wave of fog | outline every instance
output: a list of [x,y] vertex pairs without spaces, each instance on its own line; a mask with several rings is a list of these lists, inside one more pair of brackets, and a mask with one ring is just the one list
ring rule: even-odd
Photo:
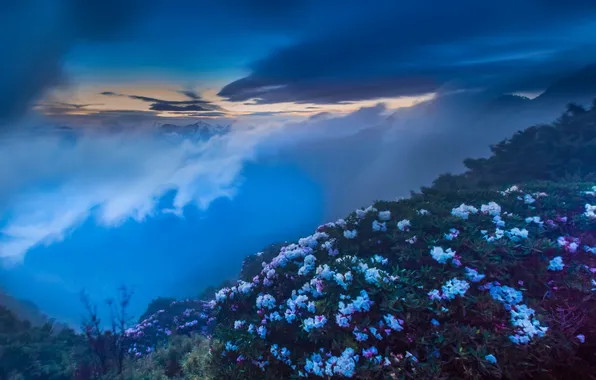
[[[0,180],[3,227],[0,233],[0,256],[6,264],[21,261],[28,250],[39,244],[48,244],[64,238],[67,233],[90,217],[96,218],[98,225],[115,226],[130,218],[140,221],[158,212],[170,212],[181,215],[185,207],[191,204],[204,209],[216,198],[233,196],[239,184],[239,175],[245,162],[254,158],[256,143],[266,135],[263,131],[243,129],[222,137],[215,137],[206,142],[183,139],[166,139],[159,135],[147,133],[121,133],[113,134],[85,133],[73,139],[65,139],[58,135],[20,135],[4,139],[0,144]],[[171,204],[158,206],[160,199],[171,190],[176,194]]]
[[[161,135],[138,132],[110,134],[86,133],[73,140],[33,135],[5,139],[0,145],[0,159],[4,163],[0,168],[0,201],[3,223],[0,238],[0,257],[5,262],[19,262],[32,247],[57,241],[91,216],[101,225],[114,226],[131,218],[141,221],[157,213],[168,212],[183,215],[184,208],[190,205],[206,209],[215,198],[234,196],[241,187],[242,169],[249,160],[255,165],[292,164],[304,171],[322,187],[325,219],[335,218],[377,199],[394,199],[431,182],[438,175],[444,172],[461,170],[463,158],[487,154],[489,145],[532,123],[551,120],[552,114],[538,113],[514,113],[509,110],[486,111],[484,102],[460,100],[454,103],[447,101],[434,101],[394,112],[381,105],[361,109],[345,116],[322,115],[276,128],[247,128],[240,123],[230,134],[201,142],[184,139],[166,139]],[[170,191],[176,192],[173,202],[165,206],[160,200]]]

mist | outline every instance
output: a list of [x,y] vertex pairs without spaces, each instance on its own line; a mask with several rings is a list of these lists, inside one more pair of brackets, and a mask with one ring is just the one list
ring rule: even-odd
[[66,137],[58,134],[42,135],[21,133],[3,141],[0,157],[5,164],[0,170],[2,226],[0,234],[0,259],[3,265],[0,286],[19,298],[30,299],[49,315],[76,325],[83,311],[78,295],[84,289],[97,303],[112,296],[121,283],[135,290],[131,311],[138,317],[152,298],[159,296],[189,297],[198,295],[205,287],[236,277],[244,257],[273,243],[295,239],[311,233],[317,226],[378,200],[394,200],[431,183],[441,173],[463,171],[462,159],[487,155],[490,145],[533,123],[551,121],[552,109],[525,113],[488,112],[478,101],[461,98],[439,98],[407,109],[390,110],[384,104],[360,109],[348,115],[318,115],[303,121],[263,127],[242,120],[228,134],[201,141],[179,136],[165,136],[149,129],[105,133],[89,130]]

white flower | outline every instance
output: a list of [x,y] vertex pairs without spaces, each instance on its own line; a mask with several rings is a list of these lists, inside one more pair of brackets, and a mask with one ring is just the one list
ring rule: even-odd
[[490,294],[492,298],[507,305],[515,305],[520,303],[523,299],[522,292],[508,286],[504,286],[489,284]]
[[325,264],[317,267],[316,272],[316,276],[323,279],[327,280],[331,279],[334,275],[334,271],[330,269],[329,265]]
[[393,315],[388,314],[384,316],[384,320],[388,327],[395,331],[399,332],[399,331],[403,330],[403,328],[402,321],[396,319]]
[[358,209],[356,210],[356,214],[359,219],[361,219],[365,217],[367,213],[371,212],[375,212],[378,210],[372,206],[370,206],[365,209]]
[[589,218],[596,218],[596,205],[585,204],[585,210],[584,215]]
[[495,356],[491,354],[485,356],[485,360],[486,360],[491,363],[494,364],[498,363],[497,362],[497,360]]
[[350,239],[354,239],[357,235],[357,229],[356,231],[355,229],[351,231],[347,230],[343,233],[345,238]]
[[382,263],[380,264],[385,265],[388,263],[388,259],[381,256],[377,254],[375,254],[371,260],[374,263]]
[[514,228],[513,228],[509,231],[507,233],[511,241],[513,241],[517,242],[523,239],[527,239],[528,237],[528,231],[525,229],[520,229],[516,227]]
[[472,206],[466,205],[462,203],[461,205],[456,208],[453,208],[451,213],[452,215],[462,219],[468,219],[470,213],[471,214],[476,214],[478,211],[478,209]]
[[326,324],[327,320],[325,316],[321,315],[320,316],[316,316],[313,318],[308,318],[304,320],[303,324],[303,328],[306,332],[310,332],[311,330],[316,328],[317,329],[321,328]]
[[345,289],[347,289],[348,286],[351,282],[352,277],[351,272],[347,272],[345,275],[338,273],[335,274],[334,279],[337,284]]
[[488,215],[495,216],[500,215],[501,211],[501,208],[497,203],[493,202],[489,202],[489,203],[485,205],[486,204],[481,205],[481,212],[485,214],[490,214]]
[[389,221],[391,218],[391,212],[389,211],[380,211],[378,214],[379,220],[384,221]]
[[527,344],[535,336],[541,337],[544,336],[549,327],[541,326],[538,320],[534,319],[535,311],[526,305],[516,305],[510,309],[511,317],[511,322],[515,329],[516,334],[509,336],[510,340],[515,344]]
[[257,328],[257,332],[260,338],[265,339],[267,332],[267,328],[264,326],[260,326]]
[[311,255],[307,255],[304,260],[303,266],[299,268],[298,274],[301,275],[305,275],[311,272],[315,267],[315,263],[316,259],[315,256]]
[[505,225],[505,221],[503,220],[502,219],[500,215],[495,215],[493,219],[493,223],[495,223],[497,227],[504,227]]
[[217,303],[220,303],[226,300],[227,298],[227,293],[231,291],[230,290],[229,288],[221,288],[215,295],[215,299]]
[[445,239],[450,241],[459,236],[459,230],[455,229],[456,228],[451,228],[449,233],[445,233],[444,235]]
[[307,247],[313,249],[317,247],[319,238],[320,239],[325,239],[329,237],[328,233],[322,232],[316,232],[316,233],[310,236],[303,238],[299,239],[298,245],[302,247]]
[[438,247],[436,246],[432,248],[430,252],[432,257],[438,262],[442,264],[445,264],[447,260],[452,259],[454,256],[456,252],[451,250],[451,248],[448,248],[445,252],[442,247]]
[[397,223],[397,226],[400,231],[404,231],[410,228],[411,226],[411,224],[409,220],[405,219],[403,220],[402,220]]
[[535,200],[531,195],[527,194],[525,194],[523,200],[524,198],[524,203],[529,204],[531,204],[535,202]]
[[531,224],[529,223],[534,223],[540,226],[541,226],[544,224],[541,220],[540,216],[536,216],[532,217],[529,217],[525,219],[526,223]]
[[351,316],[346,316],[340,313],[337,313],[336,316],[336,322],[338,326],[343,327],[349,327],[349,323],[351,318]]
[[466,271],[466,276],[470,281],[475,283],[481,281],[485,276],[484,274],[480,274],[474,269],[466,267],[465,269]]
[[581,193],[586,195],[595,196],[596,196],[596,186],[593,186],[591,189],[591,191],[582,191]]
[[428,295],[430,300],[441,300],[442,298],[439,290],[435,289],[434,289],[430,291],[429,290]]
[[259,309],[264,308],[271,309],[275,308],[276,302],[275,298],[271,295],[267,294],[263,295],[259,295],[257,298],[256,303],[256,307]]
[[238,286],[238,291],[243,294],[249,294],[252,290],[254,286],[254,284],[242,281],[241,280]]
[[427,210],[425,209],[421,209],[416,211],[418,212],[417,213],[420,215],[427,215],[431,213]]
[[365,271],[365,281],[368,283],[372,284],[379,285],[382,277],[381,275],[381,271],[379,269],[375,268],[370,268]]
[[456,278],[453,278],[445,283],[442,287],[442,297],[446,299],[453,299],[457,296],[463,296],[470,287],[468,282],[464,280],[460,280]]
[[338,219],[335,223],[337,226],[342,228],[345,227],[346,223],[344,219]]
[[238,320],[234,322],[234,329],[239,329],[243,327],[246,322],[242,320],[243,321],[239,320]]
[[374,222],[373,220],[372,227],[373,231],[377,231],[386,232],[387,230],[386,226],[386,222],[379,223],[376,219]]
[[550,260],[549,264],[548,269],[552,271],[559,271],[563,270],[564,266],[563,261],[561,256],[557,256]]
[[503,191],[502,190],[501,194],[504,195],[514,192],[518,192],[520,191],[518,187],[519,186],[514,185]]

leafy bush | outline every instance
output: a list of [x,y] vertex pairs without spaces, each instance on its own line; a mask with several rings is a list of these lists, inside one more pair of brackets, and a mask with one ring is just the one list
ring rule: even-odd
[[80,352],[85,347],[83,338],[69,329],[62,328],[58,331],[51,322],[45,324],[41,326],[33,326],[27,321],[21,321],[9,310],[0,305],[0,379],[46,379],[51,380],[70,379],[74,370],[73,361],[78,361]]
[[503,192],[480,190],[457,192],[428,190],[398,202],[379,202],[342,220],[320,227],[315,234],[283,248],[250,282],[240,281],[235,287],[221,289],[216,295],[217,328],[215,334],[224,343],[214,346],[213,364],[219,379],[286,379],[302,377],[349,377],[362,379],[407,378],[427,379],[444,378],[488,379],[558,378],[596,373],[596,295],[596,237],[595,192],[584,184],[567,185],[543,183]]
[[125,372],[123,378],[127,380],[155,380],[176,378],[194,380],[210,380],[212,379],[207,372],[208,368],[209,346],[208,340],[204,336],[197,334],[193,334],[190,336],[174,336],[167,345],[157,349],[155,352],[140,359],[132,361],[128,371]]

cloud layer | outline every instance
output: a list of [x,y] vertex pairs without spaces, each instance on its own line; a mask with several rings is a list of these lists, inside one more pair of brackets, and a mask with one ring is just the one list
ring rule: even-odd
[[387,97],[414,96],[437,91],[446,86],[452,89],[485,87],[507,92],[541,89],[571,68],[587,64],[596,60],[596,45],[587,37],[596,31],[596,3],[582,0],[563,2],[527,0],[521,1],[480,2],[467,0],[402,2],[373,0],[364,7],[357,1],[342,2],[342,8],[326,23],[318,23],[320,15],[331,15],[335,9],[323,4],[305,3],[314,20],[308,23],[301,38],[253,62],[250,66],[251,74],[226,85],[218,94],[233,102],[254,99],[261,104],[288,102],[325,104]]
[[0,44],[3,54],[3,67],[0,73],[0,125],[12,121],[27,111],[30,105],[51,87],[65,84],[67,80],[64,76],[63,65],[66,56],[76,43],[104,42],[124,37],[126,29],[132,26],[145,11],[144,2],[137,0],[92,0],[88,1],[68,0],[47,1],[43,0],[25,0],[16,2],[0,2]]
[[[99,225],[114,226],[130,218],[140,221],[157,212],[171,212],[181,216],[185,207],[190,204],[204,209],[217,197],[234,197],[243,165],[253,158],[255,146],[264,134],[255,130],[244,129],[203,142],[184,139],[167,139],[144,132],[133,133],[103,134],[85,133],[72,140],[65,140],[57,136],[17,136],[3,141],[0,150],[1,161],[8,163],[0,168],[0,201],[4,225],[0,232],[0,257],[6,262],[19,262],[29,249],[39,244],[48,244],[61,239],[70,231],[92,215]],[[171,204],[158,206],[158,202],[169,192],[176,193]]]
[[225,110],[221,107],[208,101],[201,99],[200,95],[193,91],[180,91],[178,92],[190,99],[188,100],[178,101],[159,99],[145,96],[121,94],[112,92],[102,92],[101,95],[106,96],[126,97],[144,102],[151,103],[148,109],[152,111],[167,112],[189,114],[199,117],[202,116],[225,116]]

